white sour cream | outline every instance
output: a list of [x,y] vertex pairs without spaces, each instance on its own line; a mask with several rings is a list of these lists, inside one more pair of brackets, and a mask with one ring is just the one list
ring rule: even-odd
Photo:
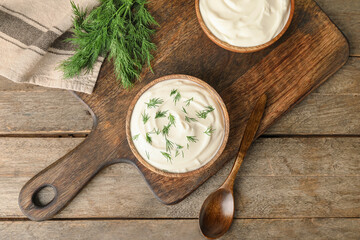
[[[157,168],[164,171],[176,173],[182,173],[198,169],[210,161],[217,153],[223,141],[225,133],[225,121],[223,112],[217,100],[204,87],[190,80],[178,79],[173,79],[160,82],[151,87],[141,95],[133,110],[130,123],[130,130],[133,142],[138,152],[148,163]],[[209,110],[205,119],[198,116],[198,114],[207,109]],[[166,138],[163,132],[164,126],[170,125],[168,135]],[[148,106],[146,103],[150,103],[152,99],[157,99],[158,104]],[[166,112],[165,116],[156,118],[155,117],[158,112]],[[169,117],[170,113],[175,119],[174,124],[171,125]],[[181,96],[175,104],[174,100],[178,92]],[[167,139],[174,145],[166,147],[166,139]],[[173,90],[178,90],[171,97],[170,95]],[[149,117],[145,124],[143,116]],[[212,127],[213,131],[209,131],[209,127]],[[151,137],[151,144],[147,137]],[[209,106],[213,107],[213,111],[208,107]]]
[[266,43],[277,36],[282,30],[286,24],[290,14],[290,0],[200,0],[200,10],[203,20],[210,31],[219,39],[233,46],[248,47],[257,46]]

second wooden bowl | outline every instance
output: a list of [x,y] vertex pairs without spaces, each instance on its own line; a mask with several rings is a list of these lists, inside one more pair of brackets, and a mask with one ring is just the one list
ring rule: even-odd
[[244,53],[249,53],[259,51],[268,47],[277,41],[287,30],[290,25],[291,22],[294,14],[295,6],[295,0],[289,0],[291,5],[290,8],[290,12],[289,17],[285,25],[282,30],[276,37],[265,43],[260,45],[249,47],[243,47],[235,46],[221,40],[214,35],[208,28],[203,20],[200,10],[200,6],[199,4],[200,0],[195,0],[195,8],[198,21],[202,29],[209,38],[216,44],[221,47],[225,49],[233,52]]

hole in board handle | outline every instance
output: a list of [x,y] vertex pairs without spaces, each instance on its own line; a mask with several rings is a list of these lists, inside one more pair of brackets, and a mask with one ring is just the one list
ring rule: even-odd
[[47,206],[52,202],[53,202],[56,196],[57,192],[55,187],[51,185],[48,184],[41,187],[33,194],[32,199],[33,204],[37,207],[42,208],[43,208]]

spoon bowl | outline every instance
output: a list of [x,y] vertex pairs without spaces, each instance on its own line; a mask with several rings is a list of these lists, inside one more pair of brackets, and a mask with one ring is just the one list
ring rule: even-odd
[[219,188],[218,190],[210,194],[205,201],[202,206],[200,213],[199,220],[200,228],[203,234],[210,239],[214,239],[219,237],[226,233],[230,227],[233,220],[234,210],[234,199],[232,191],[228,189],[224,188]]

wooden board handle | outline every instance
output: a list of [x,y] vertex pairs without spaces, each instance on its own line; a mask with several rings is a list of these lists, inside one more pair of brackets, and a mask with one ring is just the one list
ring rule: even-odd
[[[39,221],[49,219],[67,205],[89,181],[98,172],[104,167],[108,165],[108,161],[103,158],[109,158],[109,154],[99,150],[95,147],[101,139],[95,130],[89,137],[76,148],[57,161],[40,172],[27,182],[21,190],[19,196],[19,204],[20,208],[25,215],[32,220]],[[55,192],[55,196],[51,202],[44,206],[36,201],[36,196],[42,188],[46,187],[49,186],[53,188]]]

